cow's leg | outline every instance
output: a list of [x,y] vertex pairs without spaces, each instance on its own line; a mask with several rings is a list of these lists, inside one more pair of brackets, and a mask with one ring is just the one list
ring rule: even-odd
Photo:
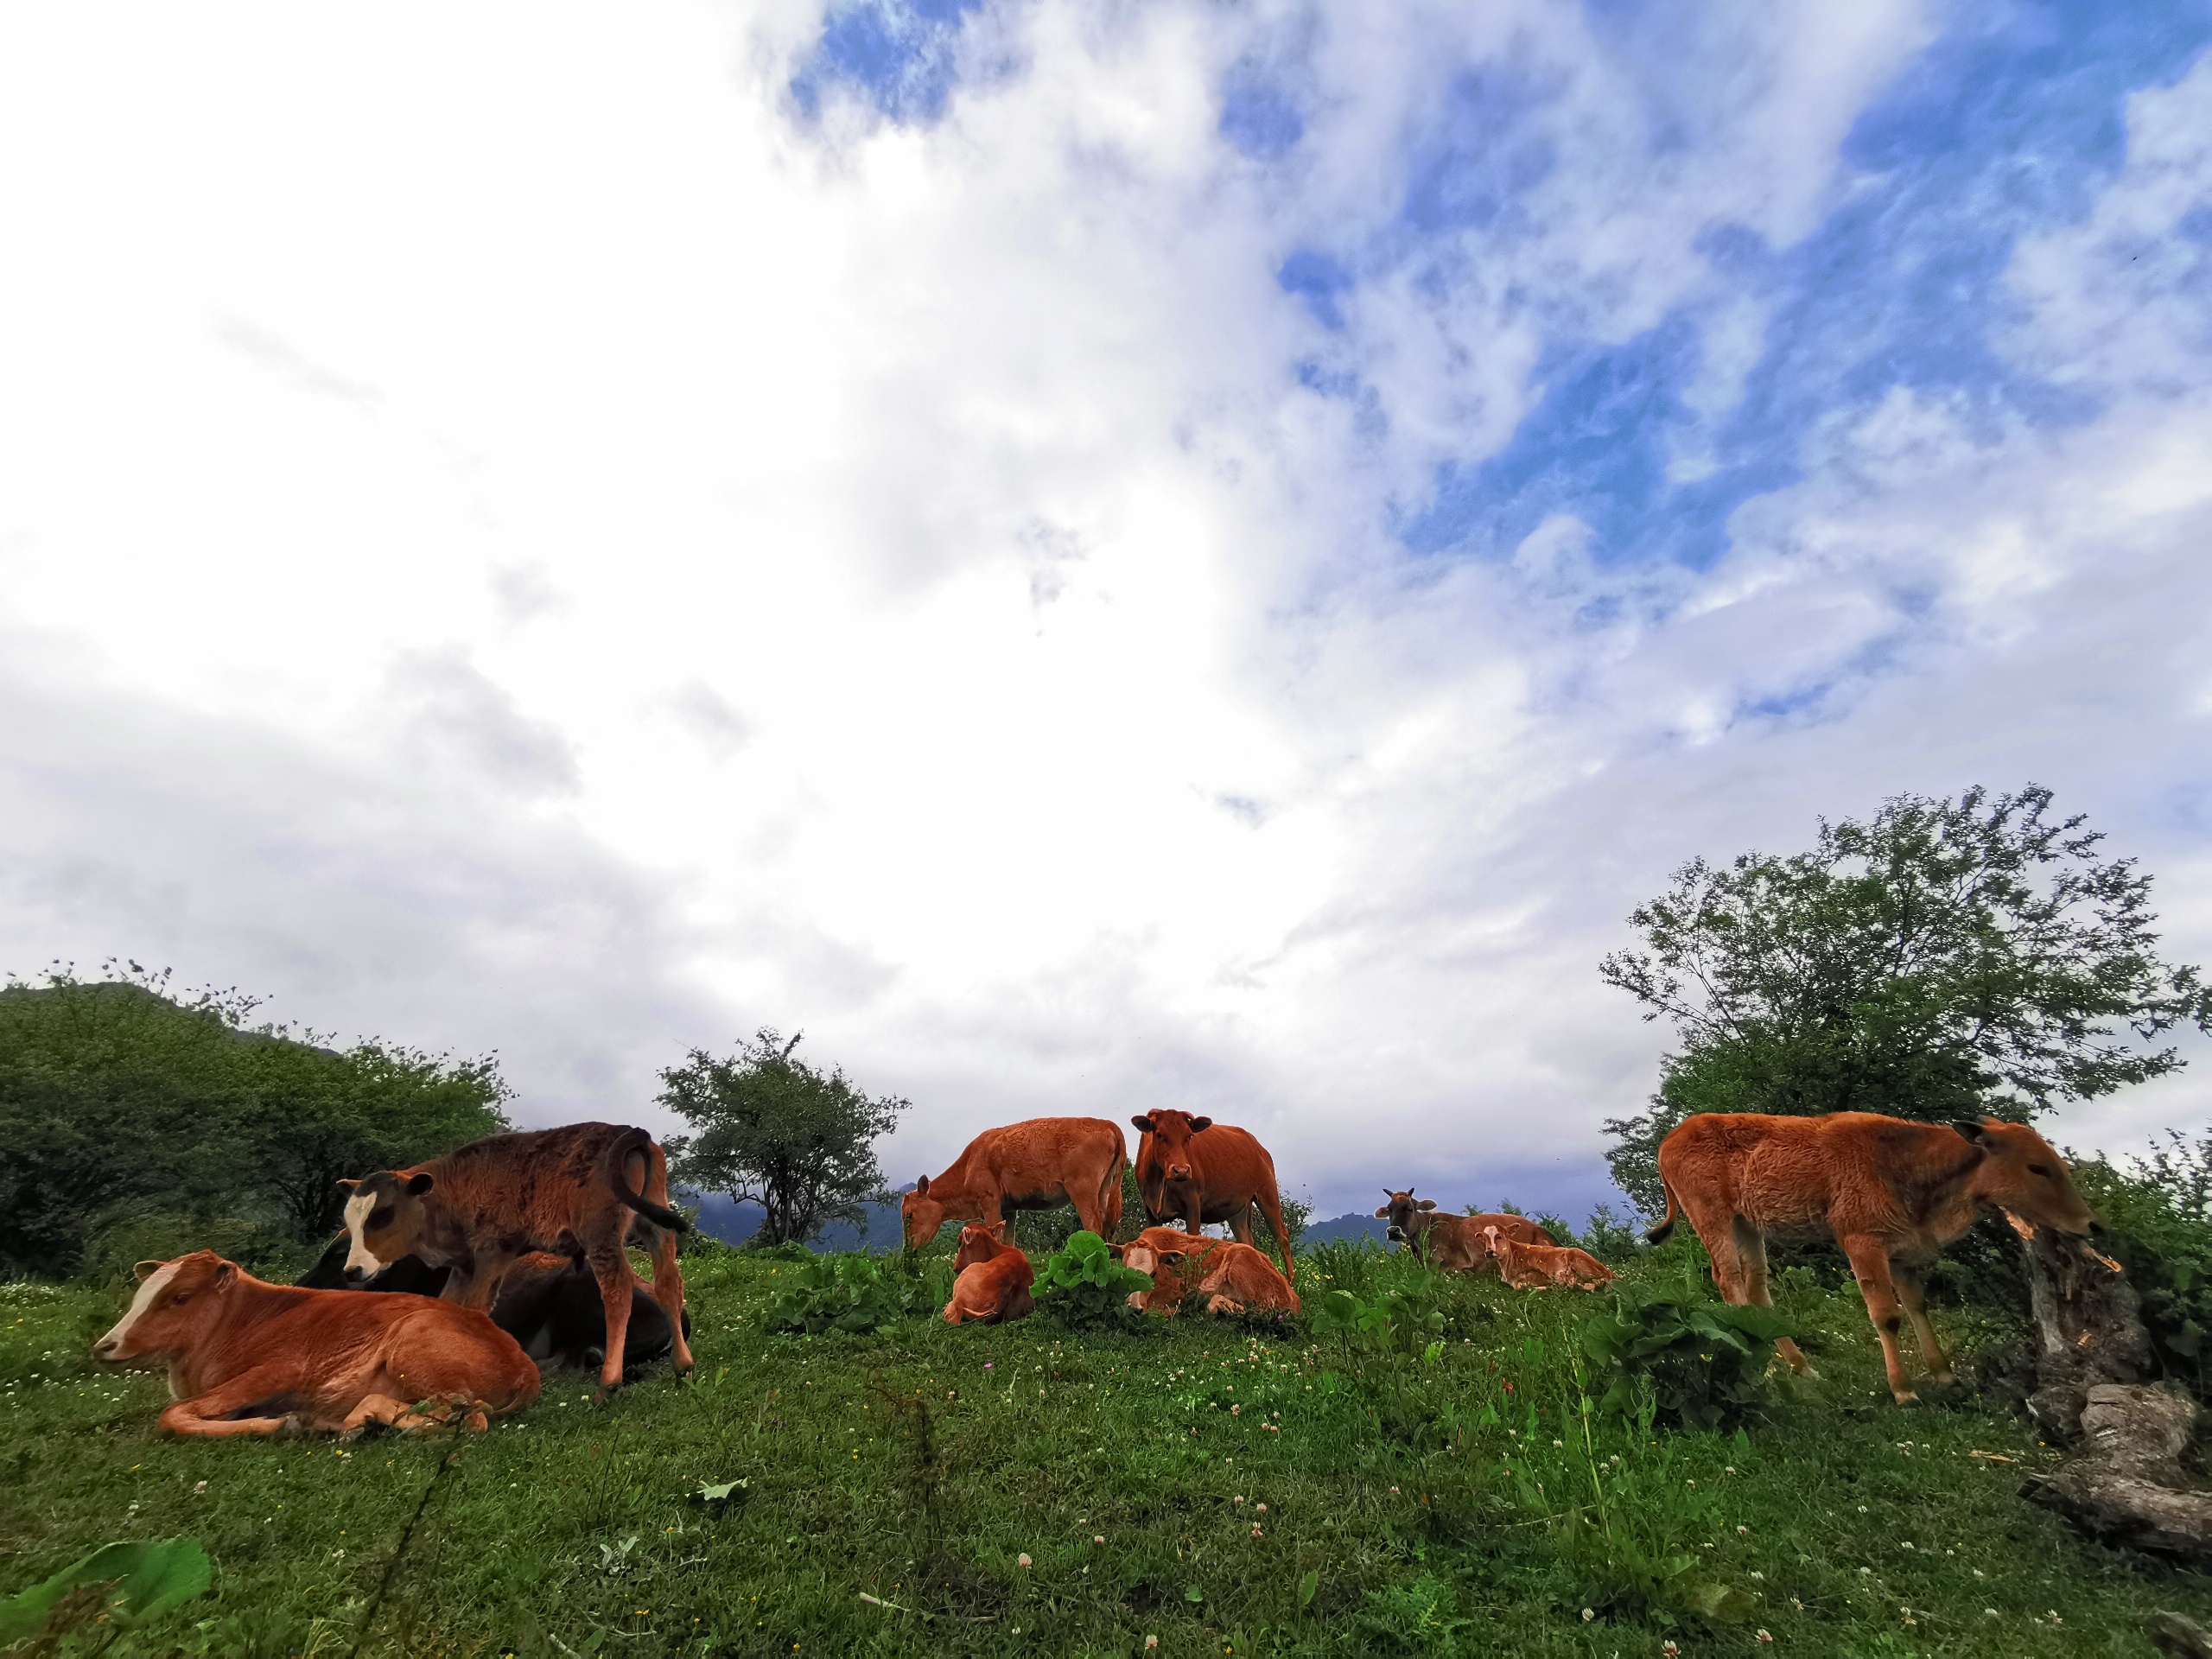
[[1733,1211],[1719,1206],[1692,1208],[1686,1204],[1692,1226],[1709,1255],[1713,1281],[1724,1300],[1735,1306],[1745,1303],[1741,1267],[1736,1249]]
[[1917,1264],[1892,1260],[1890,1264],[1892,1281],[1897,1294],[1914,1327],[1931,1382],[1944,1385],[1955,1381],[1951,1368],[1924,1310],[1923,1268]]
[[216,1438],[252,1434],[272,1434],[295,1431],[302,1426],[298,1415],[238,1418],[232,1414],[264,1401],[278,1399],[291,1392],[298,1376],[297,1365],[289,1363],[257,1367],[202,1395],[171,1404],[161,1414],[156,1425],[164,1433],[183,1436]]
[[678,1241],[677,1236],[666,1229],[654,1228],[652,1297],[670,1321],[671,1363],[678,1377],[689,1376],[696,1363],[683,1332],[684,1290],[678,1262]]
[[1095,1188],[1087,1185],[1078,1179],[1064,1184],[1062,1190],[1077,1213],[1078,1227],[1110,1241],[1112,1224],[1107,1219],[1103,1186]]
[[[400,1427],[412,1415],[412,1405],[388,1395],[372,1392],[364,1397],[346,1416],[340,1427],[340,1438],[346,1440],[357,1440],[371,1423],[387,1427]],[[424,1418],[413,1426],[429,1427],[429,1421]]]
[[1240,1207],[1227,1218],[1230,1235],[1238,1242],[1249,1245],[1254,1245],[1255,1229],[1255,1212],[1253,1205],[1249,1202]]
[[624,1353],[632,1300],[633,1275],[619,1233],[613,1243],[594,1248],[588,1255],[588,1263],[600,1288],[605,1319],[606,1344],[598,1395],[601,1401],[622,1385]]
[[[1272,1184],[1258,1196],[1258,1203],[1268,1220],[1281,1255],[1286,1281],[1294,1282],[1295,1272],[1287,1229],[1283,1217],[1279,1194]],[[1252,1242],[1248,1236],[1244,1242]]]
[[1906,1374],[1897,1336],[1904,1322],[1903,1311],[1894,1288],[1887,1251],[1878,1241],[1864,1236],[1838,1239],[1850,1262],[1884,1352],[1887,1376],[1895,1401],[1900,1405],[1914,1403],[1917,1397]]
[[[1770,1307],[1773,1306],[1768,1279],[1768,1267],[1764,1234],[1746,1218],[1740,1216],[1731,1218],[1731,1239],[1741,1270],[1744,1294],[1740,1300],[1745,1304]],[[1784,1337],[1777,1340],[1777,1352],[1798,1374],[1809,1376],[1815,1375],[1805,1356],[1791,1338]]]
[[1118,1234],[1123,1214],[1123,1199],[1121,1161],[1118,1157],[1111,1164],[1102,1184],[1101,1206],[1104,1226],[1101,1230],[1101,1236],[1111,1239]]

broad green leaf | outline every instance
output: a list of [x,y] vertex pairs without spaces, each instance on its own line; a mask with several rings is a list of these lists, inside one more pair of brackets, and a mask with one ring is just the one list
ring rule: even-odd
[[143,1624],[206,1591],[211,1580],[211,1566],[202,1548],[193,1539],[174,1539],[109,1543],[33,1587],[0,1603],[0,1643],[12,1643],[41,1634],[53,1606],[81,1585],[109,1585],[106,1599],[119,1623]]

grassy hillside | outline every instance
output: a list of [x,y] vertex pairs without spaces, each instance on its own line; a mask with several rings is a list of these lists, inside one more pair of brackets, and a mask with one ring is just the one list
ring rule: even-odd
[[[762,1336],[755,1315],[793,1266],[717,1250],[688,1260],[701,1370],[689,1387],[657,1376],[596,1408],[585,1378],[558,1376],[527,1416],[479,1437],[175,1444],[154,1435],[160,1378],[97,1370],[85,1355],[123,1293],[20,1285],[0,1287],[0,1591],[13,1592],[110,1539],[192,1535],[215,1560],[214,1589],[143,1637],[87,1630],[62,1652],[349,1653],[499,1654],[1052,1652],[1173,1655],[1454,1653],[1581,1656],[1794,1652],[1820,1656],[2148,1655],[2138,1627],[2154,1607],[2212,1619],[2212,1583],[2088,1547],[2017,1494],[2023,1475],[2056,1456],[1993,1403],[1893,1409],[1856,1294],[1796,1286],[1787,1300],[1825,1376],[1743,1435],[1642,1430],[1583,1417],[1574,1337],[1593,1300],[1456,1281],[1437,1357],[1357,1356],[1312,1335],[1183,1319],[1091,1338],[1036,1319],[991,1331],[916,1319],[884,1338]],[[1403,1265],[1340,1247],[1310,1256],[1300,1287],[1375,1289]],[[1711,1623],[1687,1607],[1740,1591],[1742,1622]],[[1633,1269],[1655,1279],[1698,1258],[1679,1243]],[[1986,1338],[1954,1312],[1942,1323],[1969,1350]],[[719,1503],[693,1494],[737,1481]]]

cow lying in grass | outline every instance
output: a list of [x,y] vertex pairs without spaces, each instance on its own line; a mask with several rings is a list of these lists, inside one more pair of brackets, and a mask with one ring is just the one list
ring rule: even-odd
[[[580,1263],[541,1251],[520,1258],[504,1275],[490,1312],[493,1322],[511,1335],[542,1369],[554,1364],[595,1371],[603,1363],[606,1342],[604,1307],[594,1276]],[[344,1270],[351,1235],[341,1235],[309,1270],[294,1281],[302,1287],[440,1295],[451,1274],[448,1268],[431,1268],[415,1255],[405,1256],[365,1281],[350,1283]],[[625,1346],[625,1376],[669,1354],[671,1348],[667,1319],[643,1281],[633,1278],[632,1311]],[[691,1335],[689,1311],[683,1317],[685,1336]]]
[[1524,1217],[1503,1212],[1462,1216],[1438,1212],[1435,1200],[1414,1200],[1412,1188],[1401,1192],[1386,1191],[1388,1202],[1374,1214],[1389,1221],[1388,1237],[1406,1245],[1427,1264],[1442,1270],[1493,1275],[1499,1270],[1486,1235],[1491,1231],[1517,1243],[1548,1246],[1557,1243],[1548,1232]]
[[1236,1313],[1255,1308],[1300,1312],[1300,1302],[1294,1289],[1273,1262],[1254,1246],[1235,1240],[1219,1240],[1165,1226],[1147,1228],[1126,1245],[1116,1247],[1115,1253],[1122,1264],[1153,1278],[1153,1289],[1132,1293],[1128,1305],[1141,1312],[1173,1315],[1192,1291],[1208,1297],[1205,1311],[1217,1314]]
[[140,1285],[129,1311],[92,1348],[104,1363],[166,1364],[174,1402],[160,1415],[159,1427],[168,1433],[210,1437],[329,1429],[350,1437],[372,1422],[417,1430],[459,1414],[472,1430],[486,1427],[488,1417],[526,1408],[539,1393],[538,1370],[513,1339],[481,1312],[414,1295],[366,1296],[269,1284],[206,1249],[165,1262],[139,1262]]
[[993,1324],[1026,1316],[1034,1309],[1031,1291],[1034,1271],[1024,1251],[1001,1238],[997,1229],[973,1224],[963,1228],[954,1262],[957,1276],[943,1317],[947,1324],[968,1321]]
[[1603,1263],[1580,1248],[1523,1243],[1506,1235],[1494,1224],[1484,1229],[1490,1253],[1496,1260],[1502,1277],[1510,1287],[1528,1289],[1558,1287],[1593,1289],[1611,1282],[1617,1275]]
[[622,1383],[635,1277],[624,1250],[629,1230],[639,1217],[649,1222],[654,1262],[652,1294],[668,1319],[676,1370],[687,1376],[695,1363],[681,1332],[683,1295],[675,1236],[690,1224],[669,1208],[665,1156],[644,1129],[584,1122],[558,1128],[489,1136],[427,1163],[344,1183],[353,1190],[344,1209],[351,1243],[346,1269],[350,1282],[360,1283],[406,1255],[453,1271],[444,1297],[479,1309],[491,1306],[505,1273],[522,1256],[539,1250],[583,1258],[600,1286],[607,1336],[600,1382],[602,1395]]

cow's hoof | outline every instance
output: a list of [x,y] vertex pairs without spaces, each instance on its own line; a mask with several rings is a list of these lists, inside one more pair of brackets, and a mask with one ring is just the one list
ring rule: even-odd
[[1893,1391],[1894,1402],[1900,1408],[1916,1407],[1920,1403],[1919,1397],[1916,1392],[1910,1390]]
[[621,1385],[618,1383],[609,1383],[602,1381],[594,1396],[594,1404],[602,1406],[607,1404],[618,1391]]
[[289,1440],[306,1438],[308,1431],[306,1426],[297,1414],[287,1414],[281,1421],[275,1433],[275,1438]]

